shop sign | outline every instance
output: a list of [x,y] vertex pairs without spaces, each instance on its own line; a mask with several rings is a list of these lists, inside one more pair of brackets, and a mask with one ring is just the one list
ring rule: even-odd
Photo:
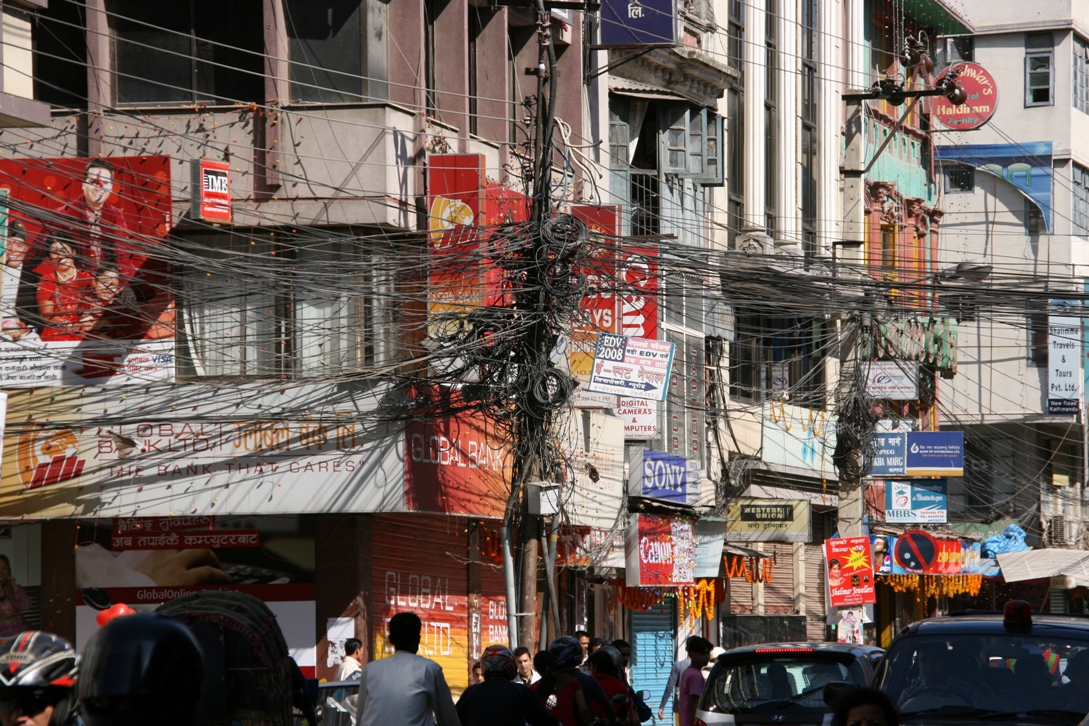
[[810,540],[811,511],[810,502],[806,500],[740,499],[730,503],[726,515],[729,541],[742,542],[760,542],[764,541],[787,542],[806,542]]
[[619,397],[616,404],[616,415],[624,421],[625,440],[651,440],[659,438],[659,402],[637,398]]
[[[172,228],[170,158],[166,156],[130,156],[122,157],[0,160],[0,191],[5,191],[14,211],[3,210],[22,225],[23,234],[7,236],[0,297],[0,387],[7,389],[55,386],[143,385],[175,379],[175,302],[162,281],[162,254],[156,251]],[[71,276],[53,262],[50,247],[61,244],[57,232],[69,239]],[[56,314],[48,319],[39,314],[37,300],[45,297],[63,304],[69,312]]]
[[885,522],[890,523],[945,523],[947,519],[947,483],[945,479],[933,479],[929,480],[891,480],[886,483],[886,503]]
[[676,32],[676,15],[674,7],[675,0],[602,0],[600,14],[600,45],[604,47],[627,47],[632,48],[652,46],[671,46],[675,44]]
[[891,400],[912,401],[918,398],[919,363],[915,361],[876,361],[864,364],[866,377],[866,394],[872,398]]
[[880,322],[878,335],[865,337],[859,354],[867,360],[915,361],[926,364],[944,373],[955,373],[958,326],[956,319],[948,317],[914,317]]
[[836,447],[835,418],[823,411],[783,404],[767,403],[763,409],[762,441],[763,445],[763,460],[767,463],[808,470],[818,476],[836,478],[831,456]]
[[228,223],[232,221],[230,172],[230,165],[225,162],[219,162],[206,159],[193,159],[192,164],[193,175],[192,184],[194,195],[194,216],[203,221],[217,223]]
[[959,431],[943,432],[914,432],[907,433],[906,476],[924,477],[931,476],[963,476],[964,462],[964,433]]
[[874,477],[906,476],[906,460],[908,431],[898,431],[896,432],[880,432],[874,434],[875,448],[870,475]]
[[626,584],[630,587],[664,587],[693,584],[695,580],[696,552],[693,520],[683,517],[636,514],[632,516],[626,540]]
[[966,103],[955,105],[943,96],[936,96],[931,99],[931,113],[945,128],[956,131],[965,131],[977,129],[986,124],[995,112],[998,100],[997,85],[992,74],[980,65],[973,62],[959,62],[944,70],[938,77],[936,84],[941,82],[954,68],[958,71],[957,79],[967,94]]
[[623,247],[619,253],[619,264],[621,292],[621,333],[630,337],[654,340],[658,338],[658,252],[656,247]]
[[1080,349],[1081,349],[1082,326],[1080,317],[1061,315],[1050,315],[1048,319],[1049,330],[1048,341],[1048,381],[1047,414],[1054,415],[1077,414],[1080,406],[1082,377]]
[[665,399],[676,346],[670,342],[606,334],[599,334],[596,344],[593,369],[588,390],[596,392],[649,400],[661,401]]
[[874,581],[874,574],[869,537],[854,537],[850,538],[826,540],[824,544],[827,580],[831,606],[840,608],[876,603]]
[[573,205],[570,214],[585,223],[589,233],[587,245],[590,251],[581,271],[586,282],[587,292],[580,301],[570,338],[569,362],[571,375],[585,385],[589,382],[593,366],[595,344],[599,333],[620,333],[620,322],[616,280],[617,276],[617,246],[615,240],[619,230],[619,205]]
[[697,522],[696,535],[696,555],[695,578],[719,578],[723,557],[723,549],[727,533],[728,524],[725,520],[703,517]]
[[[308,384],[279,388],[258,382],[225,389],[194,384],[130,387],[120,397],[113,388],[47,389],[9,392],[0,496],[0,517],[16,519],[26,517],[130,516],[134,511],[149,517],[172,517],[182,515],[400,511],[431,494],[406,491],[406,451],[417,451],[420,464],[464,473],[473,486],[496,460],[486,447],[445,447],[428,438],[407,442],[403,425],[364,425],[359,416],[373,417],[384,398],[404,396],[400,389],[364,384]],[[459,496],[483,498],[490,490],[473,489]]]
[[963,554],[962,540],[956,539],[940,539],[923,530],[909,530],[891,540],[892,574],[917,574],[950,575],[961,574]]
[[633,457],[629,462],[629,495],[661,500],[683,505],[693,505],[697,503],[699,495],[700,461],[686,459],[682,456],[644,449],[635,448]]
[[565,457],[566,473],[564,485],[560,495],[570,525],[610,530],[615,526],[620,515],[626,484],[623,478],[625,461],[623,424],[618,418],[594,411],[579,411],[575,410],[556,428],[562,433],[560,444]]

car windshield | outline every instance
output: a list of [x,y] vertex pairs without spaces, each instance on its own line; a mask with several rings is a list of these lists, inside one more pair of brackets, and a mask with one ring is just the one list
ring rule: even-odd
[[1080,720],[1089,709],[1089,640],[1072,639],[1037,627],[1032,634],[937,636],[916,636],[901,640],[887,652],[881,686],[908,721],[916,714],[961,714],[1001,721],[1004,715],[1033,713],[1050,718]]
[[760,711],[827,711],[822,696],[823,685],[831,681],[861,682],[861,674],[856,678],[849,667],[839,661],[814,655],[803,657],[794,655],[788,658],[765,658],[748,661],[731,660],[715,666],[720,676],[711,684],[711,694],[715,710],[731,712]]

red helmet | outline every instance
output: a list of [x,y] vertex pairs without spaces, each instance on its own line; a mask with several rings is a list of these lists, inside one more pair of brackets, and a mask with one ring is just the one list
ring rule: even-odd
[[74,689],[77,673],[77,660],[75,651],[67,641],[53,634],[42,631],[26,631],[0,645],[0,701],[8,705],[5,710],[17,707],[38,712],[46,705],[52,705],[54,709],[48,726],[66,726],[74,720]]
[[517,667],[515,659],[510,649],[501,645],[492,645],[485,650],[480,660],[481,670],[486,679],[491,672],[501,674],[507,680],[513,680],[517,674]]

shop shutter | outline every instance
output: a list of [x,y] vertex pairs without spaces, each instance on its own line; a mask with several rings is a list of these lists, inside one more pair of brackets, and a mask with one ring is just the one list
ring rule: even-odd
[[[743,577],[729,577],[729,597],[730,610],[731,614],[749,614],[753,613],[752,583],[748,581]],[[744,562],[738,562],[746,559],[733,555],[727,555],[727,567],[739,567]]]
[[468,685],[470,646],[468,603],[468,538],[465,521],[446,516],[419,514],[376,515],[373,522],[372,658],[379,659],[391,655],[394,651],[387,641],[388,621],[397,612],[414,611],[424,621],[419,654],[438,662],[452,691],[459,695]]
[[[661,609],[656,608],[650,612],[631,612],[631,641],[632,646],[631,669],[631,682],[635,690],[647,690],[651,694],[646,703],[656,713],[677,654],[675,625],[676,621],[675,606],[677,601],[673,598],[665,598]],[[658,723],[670,724],[674,722],[672,711],[672,698],[666,705],[666,719]]]
[[764,544],[764,551],[773,556],[773,562],[771,568],[772,575],[771,582],[764,582],[764,612],[768,615],[788,615],[794,613],[794,573],[792,547],[790,543],[769,542]]
[[805,544],[805,550],[806,592],[805,597],[807,634],[809,641],[823,641],[825,637],[825,620],[827,611],[825,605],[825,576],[823,548],[823,544]]

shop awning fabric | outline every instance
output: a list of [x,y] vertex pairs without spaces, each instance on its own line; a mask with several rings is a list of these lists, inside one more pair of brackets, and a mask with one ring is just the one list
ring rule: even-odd
[[772,554],[765,552],[745,547],[733,543],[725,542],[723,549],[723,553],[727,555],[733,555],[746,557],[763,558],[772,557]]
[[1080,550],[1054,549],[1048,548],[1001,554],[997,557],[1003,577],[1007,583],[1029,580],[1062,576],[1069,576],[1074,578],[1080,583],[1084,582],[1089,583],[1089,552]]

